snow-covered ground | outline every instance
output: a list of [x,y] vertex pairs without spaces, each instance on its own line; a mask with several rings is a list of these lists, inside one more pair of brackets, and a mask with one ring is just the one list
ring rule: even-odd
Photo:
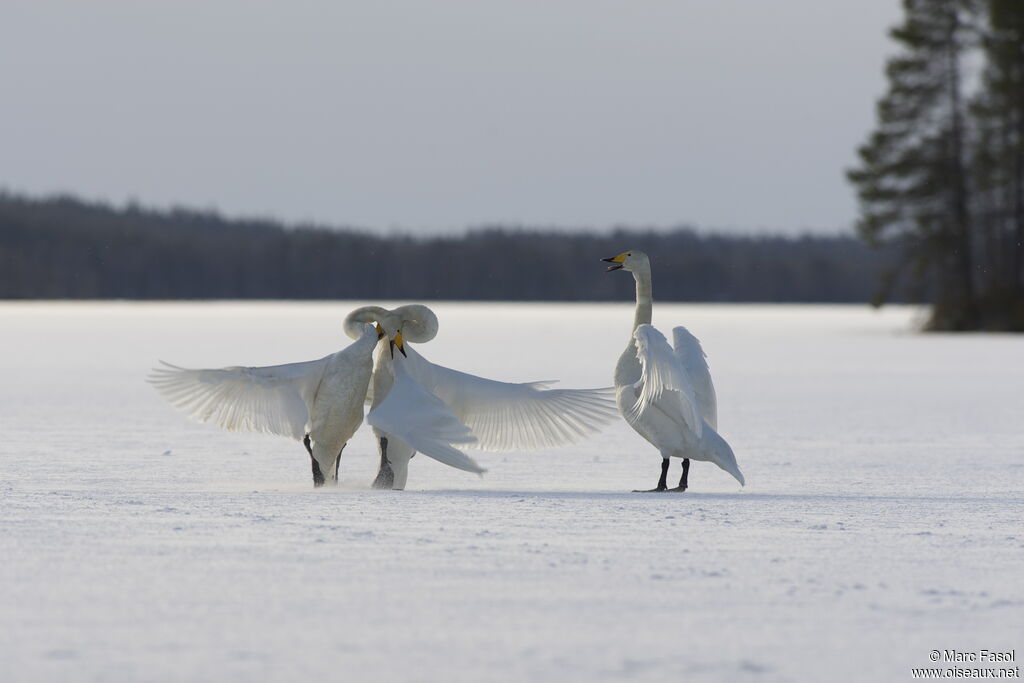
[[[340,320],[357,302],[337,303],[0,304],[0,680],[7,681],[385,681],[827,681],[908,680],[934,649],[1011,650],[1024,659],[1024,338],[1004,336],[914,334],[911,309],[655,305],[655,323],[665,331],[684,323],[704,342],[718,390],[720,431],[731,443],[748,482],[745,489],[711,464],[694,462],[686,494],[632,494],[657,481],[659,456],[621,421],[577,447],[540,453],[476,454],[489,472],[481,478],[416,457],[406,492],[369,491],[378,457],[366,426],[344,452],[340,488],[314,491],[303,446],[278,437],[229,433],[183,419],[142,378],[158,358],[187,366],[258,365],[317,358],[347,343]],[[494,378],[518,381],[559,378],[565,386],[605,386],[630,331],[632,305],[437,304],[440,336],[419,348],[430,360]]]

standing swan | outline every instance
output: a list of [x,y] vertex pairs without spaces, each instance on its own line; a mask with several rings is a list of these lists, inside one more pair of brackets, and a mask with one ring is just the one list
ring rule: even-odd
[[[651,263],[645,253],[634,250],[601,260],[614,264],[606,271],[623,270],[632,272],[636,282],[636,310],[632,337],[616,366],[614,380],[619,410],[633,429],[660,451],[663,459],[658,485],[649,492],[674,491],[682,492],[687,489],[690,459],[713,462],[738,480],[742,486],[745,482],[731,448],[717,432],[717,401],[705,356],[698,340],[682,326],[674,328],[674,352],[662,334],[651,325],[652,307]],[[683,458],[683,473],[677,488],[667,489],[669,457]]]
[[379,341],[371,391],[373,408],[368,418],[378,442],[381,460],[374,488],[404,489],[407,481],[409,460],[418,451],[431,455],[407,439],[400,438],[381,421],[379,403],[389,397],[392,385],[405,375],[441,401],[468,430],[473,439],[466,447],[500,451],[550,448],[576,442],[594,433],[615,414],[608,389],[548,389],[546,382],[516,383],[499,382],[444,367],[428,361],[404,342],[428,342],[437,335],[438,319],[428,306],[406,305],[388,311],[375,307],[364,307],[349,314],[365,320],[373,316],[401,354],[394,354],[391,342]]
[[341,451],[362,422],[365,396],[372,369],[372,352],[377,343],[378,333],[373,326],[345,321],[345,333],[356,341],[342,350],[318,360],[265,367],[230,367],[219,369],[187,369],[164,363],[165,367],[154,369],[148,379],[172,405],[201,422],[211,422],[231,431],[255,431],[290,437],[303,442],[310,456],[314,486],[319,487],[326,482],[336,483]]
[[403,357],[407,357],[406,342],[426,343],[436,336],[438,328],[436,315],[428,307],[412,304],[390,310],[377,306],[364,306],[349,313],[346,320],[358,320],[377,323],[386,334],[380,338],[375,357],[373,374],[368,394],[373,418],[370,422],[379,448],[380,460],[378,472],[372,486],[378,489],[404,489],[408,474],[408,463],[417,451],[411,445],[381,426],[390,416],[377,410],[389,394],[396,379],[396,361],[394,354],[396,347]]

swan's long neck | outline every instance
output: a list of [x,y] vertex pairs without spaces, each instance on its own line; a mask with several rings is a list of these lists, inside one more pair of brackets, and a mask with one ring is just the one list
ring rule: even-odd
[[[633,332],[642,324],[650,324],[652,320],[652,289],[650,269],[649,265],[632,271],[636,284],[636,307]],[[616,366],[614,377],[614,383],[616,387],[632,387],[642,376],[642,368],[637,356],[636,340],[631,333],[625,349]],[[630,398],[631,403],[636,398]]]
[[377,407],[390,391],[394,381],[394,365],[387,337],[383,337],[377,344],[373,373],[371,381],[373,397],[372,407]]
[[370,324],[378,322],[388,313],[387,310],[377,306],[365,306],[353,310],[346,317],[343,323],[343,328],[348,337],[359,340],[363,333],[365,324]]
[[652,281],[650,269],[648,267],[644,269],[632,271],[636,282],[636,308],[633,328],[634,330],[642,324],[650,324],[652,320]]

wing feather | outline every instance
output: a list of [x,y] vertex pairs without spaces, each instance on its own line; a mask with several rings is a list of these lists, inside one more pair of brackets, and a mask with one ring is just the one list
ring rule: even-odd
[[648,324],[642,324],[634,332],[638,357],[642,370],[637,400],[632,409],[632,415],[635,420],[642,412],[655,405],[671,416],[679,416],[696,436],[701,436],[702,420],[698,411],[691,381],[666,339],[656,328]]
[[400,359],[394,359],[394,382],[386,397],[367,415],[367,421],[374,427],[406,442],[412,449],[450,466],[470,472],[481,473],[486,471],[473,460],[451,444],[468,444],[474,441],[469,428],[454,415],[443,401],[422,387],[405,369]]
[[507,383],[476,376],[432,363],[407,346],[409,357],[404,365],[423,387],[440,398],[471,431],[477,440],[468,447],[499,451],[532,450],[556,447],[580,441],[594,434],[617,415],[613,388],[575,390],[547,388],[554,382]]
[[154,368],[147,379],[171,404],[187,415],[201,422],[215,424],[230,431],[251,431],[276,434],[302,440],[309,421],[309,407],[328,361],[329,356],[319,360],[266,367],[230,367],[218,369],[188,369],[161,362],[163,367]]
[[682,326],[677,326],[673,330],[674,353],[690,379],[693,387],[698,410],[703,420],[713,428],[717,430],[717,399],[705,353],[698,339]]

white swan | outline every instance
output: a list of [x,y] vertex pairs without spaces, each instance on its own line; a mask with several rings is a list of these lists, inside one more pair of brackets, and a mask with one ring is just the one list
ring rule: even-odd
[[[626,421],[661,453],[663,459],[659,481],[654,491],[684,491],[688,488],[689,459],[711,461],[733,476],[743,485],[745,481],[730,446],[717,432],[717,401],[705,356],[698,340],[683,327],[674,328],[674,352],[662,334],[651,325],[652,305],[651,263],[645,253],[634,250],[601,260],[614,264],[607,271],[623,269],[633,273],[636,283],[636,310],[632,337],[616,366],[614,379],[618,407]],[[667,475],[670,457],[683,458],[683,472],[678,487],[667,489]]]
[[[387,397],[392,383],[400,379],[399,370],[442,401],[458,420],[465,424],[474,440],[465,445],[470,448],[505,451],[558,447],[588,437],[615,415],[609,389],[577,390],[547,389],[549,382],[509,383],[483,378],[431,363],[405,342],[425,342],[434,338],[439,330],[436,315],[425,305],[407,305],[388,311],[366,306],[351,313],[365,319],[372,313],[403,355],[395,355],[383,338],[378,346],[372,385],[372,404],[376,406]],[[397,436],[379,417],[380,409],[374,409],[368,418],[377,438],[381,459],[374,487],[401,489],[406,486],[409,461],[419,448],[408,440]]]
[[[236,367],[195,370],[168,365],[154,370],[148,379],[172,405],[201,422],[211,422],[229,430],[245,430],[276,434],[302,441],[310,455],[314,486],[322,486],[325,482],[336,483],[341,451],[363,421],[363,409],[372,373],[372,355],[379,339],[387,336],[382,328],[367,324],[367,320],[351,315],[345,319],[344,330],[355,342],[338,352],[314,361],[266,367]],[[390,417],[395,411],[404,412],[404,421],[390,423],[398,435],[418,441],[422,451],[451,465],[476,472],[484,471],[476,463],[450,446],[452,442],[460,443],[473,439],[455,418],[438,407],[439,401],[423,397],[423,390],[412,381],[396,383],[393,400],[385,409]],[[418,431],[416,435],[406,433],[406,426]]]
[[[406,342],[426,342],[434,338],[437,331],[437,318],[428,307],[416,305],[406,305],[390,310],[377,306],[366,306],[358,308],[347,314],[346,325],[350,320],[376,323],[384,333],[378,344],[374,362],[374,370],[367,396],[374,418],[371,423],[380,455],[379,469],[372,486],[379,489],[404,489],[407,478],[408,464],[417,451],[407,441],[395,436],[395,419],[402,419],[390,409],[397,403],[394,398],[380,411],[380,406],[389,395],[394,382],[408,379],[408,373],[401,373],[396,378],[396,361],[394,352],[397,347],[403,358],[407,357]],[[439,400],[431,394],[431,400],[423,402],[436,406],[433,402]],[[462,430],[468,436],[468,429],[459,421]],[[451,435],[457,433],[452,428]]]

